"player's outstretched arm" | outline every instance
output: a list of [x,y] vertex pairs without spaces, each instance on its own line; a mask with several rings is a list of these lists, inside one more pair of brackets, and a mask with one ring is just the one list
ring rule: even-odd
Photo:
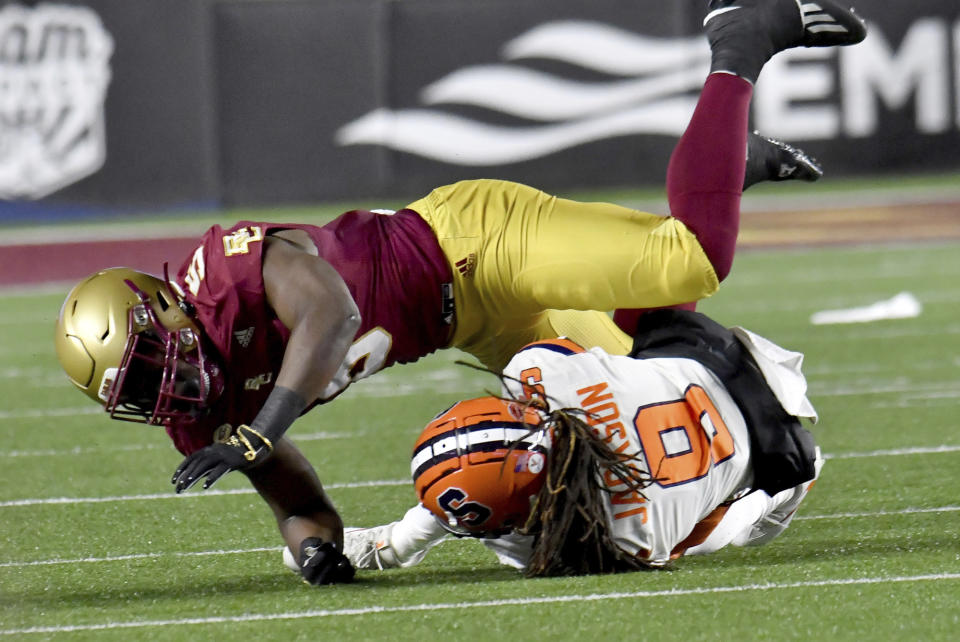
[[305,457],[289,440],[282,438],[275,443],[273,455],[262,464],[244,471],[253,485],[272,510],[277,521],[279,529],[289,549],[297,552],[297,560],[305,580],[312,584],[324,584],[348,582],[353,578],[354,570],[349,561],[343,554],[343,522],[327,496],[313,468]]
[[274,446],[304,409],[321,395],[341,365],[360,324],[359,312],[342,278],[327,262],[317,256],[309,239],[302,231],[286,231],[292,236],[267,238],[263,264],[263,278],[268,303],[281,321],[291,332],[274,388],[251,424],[237,427],[235,438],[226,443],[216,443],[196,451],[185,458],[171,480],[179,494],[204,479],[203,488],[208,488],[227,472],[255,467],[268,458]]
[[[343,279],[331,265],[316,255],[312,244],[303,232],[287,231],[283,237],[268,236],[263,268],[263,275],[267,301],[280,320],[291,332],[275,387],[293,391],[308,404],[320,397],[341,366],[360,325],[360,313]],[[262,426],[271,433],[279,427]],[[303,235],[303,239],[296,238],[295,233]]]
[[401,520],[370,528],[347,528],[344,534],[344,553],[357,569],[384,569],[414,566],[422,561],[430,548],[447,538],[449,534],[427,508],[420,503],[407,511]]

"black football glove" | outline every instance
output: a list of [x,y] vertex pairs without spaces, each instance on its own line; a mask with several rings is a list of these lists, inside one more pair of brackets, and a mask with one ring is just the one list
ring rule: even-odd
[[242,424],[225,442],[211,444],[187,456],[176,470],[170,482],[175,485],[176,494],[182,493],[204,478],[203,489],[208,489],[220,478],[228,472],[252,467],[262,462],[272,452],[272,443],[255,430]]
[[339,551],[334,543],[314,537],[305,539],[301,542],[300,549],[299,563],[303,580],[312,585],[321,585],[339,583],[349,583],[354,579],[355,570],[348,558]]

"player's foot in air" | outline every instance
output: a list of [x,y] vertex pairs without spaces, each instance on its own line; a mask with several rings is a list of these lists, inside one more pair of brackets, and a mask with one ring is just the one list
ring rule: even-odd
[[764,64],[777,52],[794,47],[822,47],[851,45],[862,41],[866,35],[866,23],[850,8],[846,8],[832,0],[818,0],[812,3],[799,0],[709,0],[709,11],[703,23],[712,51],[711,72],[724,71],[737,75],[755,83]]
[[798,180],[812,182],[820,179],[824,174],[818,162],[803,151],[784,142],[763,136],[756,132],[748,134],[747,159],[743,188],[745,190],[752,185],[764,181],[775,181]]

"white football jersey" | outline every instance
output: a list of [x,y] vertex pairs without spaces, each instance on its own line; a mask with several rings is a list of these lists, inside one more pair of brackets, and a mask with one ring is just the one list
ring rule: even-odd
[[665,565],[679,544],[689,536],[696,525],[721,504],[748,492],[752,483],[749,437],[741,412],[718,379],[697,361],[680,358],[639,359],[610,355],[599,349],[585,351],[571,342],[560,340],[534,344],[517,353],[504,370],[505,375],[524,383],[506,381],[506,394],[524,398],[537,393],[545,396],[551,409],[578,408],[590,413],[587,419],[598,436],[605,438],[613,450],[637,456],[636,466],[657,479],[640,494],[628,491],[615,477],[604,480],[612,492],[606,506],[614,538],[620,548],[647,561],[650,565]]
[[[788,526],[813,481],[782,491],[771,497],[761,490],[750,492],[752,480],[748,433],[741,413],[715,375],[695,361],[681,358],[636,359],[610,355],[599,348],[587,351],[569,340],[559,339],[532,344],[515,355],[505,369],[505,396],[528,398],[541,394],[553,409],[578,408],[588,412],[588,422],[615,450],[637,456],[637,467],[658,479],[639,494],[628,491],[617,479],[604,479],[612,491],[605,506],[617,546],[656,567],[681,554],[707,554],[731,544],[739,546],[761,545],[779,535]],[[416,565],[431,547],[449,535],[440,522],[422,503],[408,511],[402,520],[374,529],[360,529],[345,533],[346,553],[359,568],[394,566]],[[801,370],[803,355],[783,348],[740,327],[731,329],[751,354],[775,397],[790,415],[817,421],[816,412],[806,396],[807,384]],[[531,558],[533,537],[513,533],[482,541],[503,563],[522,570]],[[389,549],[396,559],[385,562],[381,551]],[[823,463],[818,449],[815,463],[816,477]],[[384,533],[383,541],[362,533]]]

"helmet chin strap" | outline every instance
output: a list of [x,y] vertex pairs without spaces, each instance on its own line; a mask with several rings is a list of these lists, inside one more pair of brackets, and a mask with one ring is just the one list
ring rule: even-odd
[[169,273],[169,263],[164,261],[163,270],[164,281],[168,289],[176,298],[177,305],[180,310],[191,319],[196,318],[196,309],[193,304],[185,300],[183,291],[177,283],[170,278]]

